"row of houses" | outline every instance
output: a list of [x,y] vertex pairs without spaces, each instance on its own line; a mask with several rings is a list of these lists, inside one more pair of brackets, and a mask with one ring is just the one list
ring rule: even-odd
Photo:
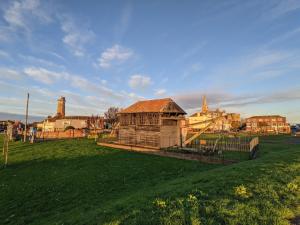
[[[139,101],[124,109],[118,113],[118,126],[113,129],[117,135],[119,143],[125,145],[146,146],[156,148],[163,148],[181,144],[186,138],[187,132],[224,132],[237,131],[241,130],[242,124],[240,114],[225,111],[220,109],[210,110],[205,96],[203,96],[201,111],[195,113],[188,117],[185,117],[186,113],[183,109],[170,98]],[[57,111],[55,116],[50,116],[42,121],[35,124],[40,136],[49,135],[58,138],[66,131],[70,129],[82,132],[78,136],[86,135],[86,129],[95,133],[101,131],[107,126],[104,117],[94,116],[69,116],[65,115],[65,103],[66,101],[64,97],[59,97],[57,105]],[[286,118],[278,115],[267,116],[255,116],[245,119],[246,125],[243,132],[258,133],[291,133],[290,125],[287,123]],[[70,137],[73,137],[75,133],[67,132]]]
[[[182,127],[188,127],[189,130],[198,131],[207,128],[207,132],[227,132],[240,130],[242,126],[246,132],[257,133],[290,133],[291,129],[285,117],[278,115],[254,116],[241,120],[240,114],[218,109],[214,110],[210,110],[205,96],[203,96],[201,110],[185,118],[186,114],[171,98],[140,101],[119,112],[118,117],[123,130],[127,129],[127,132],[131,133],[132,127],[137,125],[146,126],[148,130],[151,125],[155,126],[165,124],[173,124],[179,127],[179,119]],[[55,116],[49,116],[42,121],[34,124],[38,131],[50,132],[63,131],[70,129],[75,129],[79,130],[86,129],[98,131],[110,126],[102,116],[75,116],[77,115],[68,116],[65,114],[66,100],[63,96],[57,100],[57,110]],[[3,130],[7,122],[3,121],[0,125],[0,130]],[[158,138],[157,135],[146,139],[154,141]],[[125,131],[120,130],[120,134],[121,140]],[[153,127],[152,130],[160,130],[159,127]],[[161,135],[165,132],[162,129]]]
[[289,123],[288,125],[286,118],[282,116],[276,115],[269,115],[265,116],[254,116],[246,119],[246,131],[256,133],[277,133],[275,134],[282,133],[290,133],[291,131],[291,127]]
[[[162,115],[156,113],[163,109],[168,105],[168,107],[180,109],[177,113],[181,112],[180,120],[191,130],[196,131],[208,127],[207,132],[223,132],[236,131],[240,129],[243,123],[240,114],[231,112],[229,113],[224,110],[217,109],[215,110],[210,110],[205,96],[202,97],[202,106],[201,111],[197,112],[186,118],[181,116],[187,114],[170,98],[152,100],[140,101],[119,112],[119,121],[122,127],[127,126],[129,131],[130,125],[152,125],[160,123],[160,116]],[[69,128],[78,129],[89,129],[93,128],[97,130],[101,130],[107,126],[104,117],[78,116],[65,116],[65,105],[66,101],[64,97],[60,97],[57,102],[57,110],[56,115],[52,117],[50,116],[37,124],[38,130],[50,132],[57,131],[63,131]],[[266,116],[255,116],[245,119],[245,129],[247,132],[258,133],[291,133],[290,126],[287,122],[286,118],[278,115],[268,115]],[[163,123],[176,123],[170,119],[166,122],[168,120],[161,121]],[[147,116],[140,114],[142,113],[147,113]],[[124,116],[127,112],[128,115]]]

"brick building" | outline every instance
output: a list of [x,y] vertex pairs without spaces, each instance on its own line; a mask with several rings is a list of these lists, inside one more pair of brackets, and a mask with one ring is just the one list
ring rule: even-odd
[[282,133],[289,133],[291,132],[290,125],[287,123],[286,118],[278,115],[270,115],[266,116],[254,116],[246,119],[246,131],[256,133],[277,133],[275,134]]
[[52,117],[50,116],[41,122],[36,125],[39,130],[51,132],[58,131],[63,131],[67,128],[82,129],[93,129],[94,131],[94,125],[96,128],[96,130],[100,130],[104,128],[104,117],[81,116],[66,116],[65,113],[65,101],[66,103],[65,97],[60,97],[57,101],[57,111],[56,115]]

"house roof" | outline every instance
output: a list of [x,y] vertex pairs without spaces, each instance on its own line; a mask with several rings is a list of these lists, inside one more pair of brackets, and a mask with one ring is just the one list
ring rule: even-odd
[[164,99],[157,99],[151,100],[139,101],[124,109],[120,112],[119,111],[120,114],[129,113],[154,113],[161,112],[174,113],[185,114],[187,113],[170,98],[166,98]]
[[278,115],[264,115],[260,116],[253,116],[246,119],[260,119],[275,118],[285,118],[285,117]]
[[[76,116],[63,116],[65,117],[59,116],[49,117],[44,120],[48,120],[50,122],[55,122],[57,120],[87,120],[92,118],[92,116],[78,116],[74,115]],[[102,117],[98,117],[98,119],[105,119]]]

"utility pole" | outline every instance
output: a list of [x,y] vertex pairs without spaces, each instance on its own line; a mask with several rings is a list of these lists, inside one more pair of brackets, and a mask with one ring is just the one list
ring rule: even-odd
[[28,109],[29,97],[29,93],[27,93],[26,109],[25,122],[25,127],[24,140],[22,141],[26,142],[27,133],[27,129],[28,115]]

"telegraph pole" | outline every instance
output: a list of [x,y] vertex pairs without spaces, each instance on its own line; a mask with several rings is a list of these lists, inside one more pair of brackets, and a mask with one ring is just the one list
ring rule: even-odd
[[22,141],[26,142],[27,133],[27,129],[28,115],[28,111],[29,97],[29,93],[27,93],[26,109],[25,122],[25,127],[24,140]]

